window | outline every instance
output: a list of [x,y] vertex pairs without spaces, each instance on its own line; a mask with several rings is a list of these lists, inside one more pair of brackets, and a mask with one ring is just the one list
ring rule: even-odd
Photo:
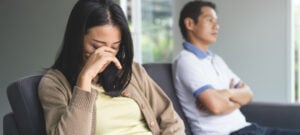
[[172,17],[172,0],[119,0],[117,1],[121,6],[127,15],[129,24],[131,29],[134,44],[135,56],[135,60],[142,63],[155,62],[170,62],[173,57],[173,45],[172,24],[173,26]]
[[293,23],[293,34],[295,52],[295,86],[295,100],[296,102],[300,102],[300,86],[299,88],[300,81],[299,77],[300,77],[299,67],[300,55],[299,51],[300,47],[300,40],[299,36],[300,32],[300,1],[298,0],[293,0],[293,8],[292,6],[293,19],[291,20],[295,21]]

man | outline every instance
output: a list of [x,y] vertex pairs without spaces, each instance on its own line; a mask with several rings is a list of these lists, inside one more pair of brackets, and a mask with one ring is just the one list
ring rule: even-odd
[[249,86],[242,82],[239,77],[232,72],[223,60],[223,59],[209,50],[210,45],[216,42],[219,26],[217,22],[217,15],[215,11],[215,6],[213,3],[204,1],[193,1],[186,4],[183,8],[180,14],[179,25],[184,39],[186,40],[183,44],[184,48],[176,58],[173,64],[173,73],[175,86],[177,90],[177,95],[190,124],[193,134],[198,135],[226,135],[230,134],[234,135],[238,134],[257,135],[265,135],[277,133],[280,134],[300,134],[300,131],[293,131],[285,129],[278,129],[260,126],[260,125],[250,123],[246,121],[244,115],[240,112],[239,108],[244,105],[248,104],[252,99],[252,92]]

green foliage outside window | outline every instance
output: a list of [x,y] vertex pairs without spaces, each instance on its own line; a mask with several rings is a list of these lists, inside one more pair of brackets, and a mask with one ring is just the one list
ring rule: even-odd
[[[154,24],[148,24],[147,22],[143,22],[143,31],[141,43],[142,47],[142,51],[143,57],[142,55],[143,61],[144,63],[151,62],[168,62],[172,61],[173,42],[172,35],[172,31],[170,27],[168,25],[158,24],[152,25]],[[166,20],[161,20],[164,21]]]
[[143,63],[154,62],[171,62],[173,57],[173,45],[172,22],[172,0],[142,0],[142,32],[141,43],[142,57],[142,61]]
[[294,29],[295,27],[294,31],[295,32],[294,35],[295,42],[294,40],[295,48],[295,56],[296,54],[295,60],[296,58],[295,63],[295,77],[296,75],[295,80],[295,101],[299,101],[300,96],[299,98],[298,96],[299,90],[299,83],[298,85],[299,79],[298,73],[299,71],[299,57],[298,59],[299,53],[299,48],[300,50],[299,46],[300,40],[299,36],[300,32],[300,5],[298,2],[295,6],[294,4],[294,18],[295,20],[294,25],[295,23]]

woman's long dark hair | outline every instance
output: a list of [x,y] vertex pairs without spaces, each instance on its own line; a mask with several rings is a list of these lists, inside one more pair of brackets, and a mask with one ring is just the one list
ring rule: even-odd
[[69,82],[72,87],[76,85],[77,78],[81,70],[84,65],[83,60],[83,40],[84,36],[88,31],[92,27],[105,25],[110,24],[117,26],[120,30],[122,35],[121,40],[119,51],[116,56],[122,65],[122,70],[118,70],[112,62],[103,72],[99,74],[99,78],[98,83],[102,85],[107,94],[111,96],[117,96],[126,88],[130,81],[131,77],[132,70],[133,52],[133,45],[131,36],[127,21],[125,16],[120,6],[113,2],[109,0],[79,0],[73,8],[68,21],[65,33],[61,50],[52,68],[57,69],[63,73]]

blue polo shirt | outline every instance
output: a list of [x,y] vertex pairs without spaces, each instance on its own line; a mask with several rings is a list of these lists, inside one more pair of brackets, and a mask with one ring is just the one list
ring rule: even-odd
[[176,58],[173,63],[173,78],[178,97],[185,113],[191,125],[192,130],[194,134],[209,135],[227,135],[231,132],[235,131],[249,125],[246,121],[240,110],[236,110],[228,114],[222,115],[213,115],[209,113],[202,111],[198,110],[195,103],[197,98],[199,94],[208,89],[213,89],[217,90],[228,89],[230,88],[230,83],[231,79],[233,79],[236,87],[239,82],[240,82],[240,78],[235,74],[234,74],[223,60],[222,58],[215,54],[210,51],[205,52],[199,49],[195,46],[188,42],[183,42],[184,49],[179,54]]

